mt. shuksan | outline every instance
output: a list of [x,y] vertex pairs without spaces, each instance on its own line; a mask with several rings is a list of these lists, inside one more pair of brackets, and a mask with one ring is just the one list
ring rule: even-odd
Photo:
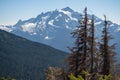
[[[73,45],[73,40],[70,33],[73,31],[78,24],[78,19],[79,21],[82,17],[80,13],[76,12],[70,8],[68,7],[61,9],[57,9],[53,11],[49,11],[44,13],[42,13],[35,18],[32,18],[27,20],[21,21],[23,20],[19,20],[15,25],[11,26],[7,26],[1,25],[0,28],[1,29],[17,35],[21,36],[30,40],[46,44],[58,49],[68,52],[68,51],[67,47]],[[108,26],[111,36],[112,34],[114,38],[113,41],[111,39],[111,43],[116,42],[117,44],[116,52],[120,52],[120,38],[117,37],[120,35],[120,26],[110,21],[109,24],[109,28]],[[103,20],[95,16],[95,28],[96,32],[95,33],[96,37],[100,38],[102,29],[104,24]],[[92,15],[88,15],[89,18]]]

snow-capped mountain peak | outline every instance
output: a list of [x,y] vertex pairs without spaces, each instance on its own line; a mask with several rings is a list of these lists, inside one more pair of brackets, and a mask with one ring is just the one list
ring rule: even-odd
[[66,7],[60,10],[62,10],[72,12],[73,12],[75,11],[70,8],[70,7]]
[[[57,9],[53,11],[43,12],[36,17],[35,18],[31,18],[27,20],[20,20],[13,26],[7,26],[1,25],[0,28],[1,29],[12,33],[23,37],[31,40],[34,41],[46,44],[58,49],[68,52],[68,49],[65,47],[73,45],[73,39],[72,39],[70,34],[73,30],[78,24],[78,20],[80,20],[82,18],[80,13],[75,11],[68,7],[65,8],[61,9]],[[120,39],[118,37],[120,34],[120,26],[111,22],[110,21],[109,30],[110,34],[114,36],[115,40],[111,43],[116,42],[118,43],[116,51],[119,52],[120,52],[120,42],[119,44]],[[100,37],[102,33],[101,33],[104,23],[104,21],[96,16],[94,16],[95,21],[94,21],[95,23],[96,37]],[[88,17],[91,17],[90,13],[89,15],[88,13]]]

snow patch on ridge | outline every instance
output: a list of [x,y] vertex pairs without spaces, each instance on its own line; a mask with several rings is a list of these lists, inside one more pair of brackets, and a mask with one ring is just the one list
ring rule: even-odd
[[72,17],[72,13],[68,11],[60,10],[58,10],[58,11],[63,13],[69,16],[70,19],[72,20],[79,21],[77,19]]
[[116,29],[119,31],[120,31],[120,26]]
[[98,25],[102,23],[102,21],[99,21],[94,24],[97,25]]
[[65,19],[66,22],[69,22],[69,19]]
[[58,18],[63,16],[60,14],[55,18],[56,21],[60,21],[59,20]]
[[31,23],[27,23],[23,25],[22,24],[22,29],[24,32],[33,33],[35,29],[36,25],[37,24]]
[[52,20],[48,22],[49,25],[54,26],[54,23],[53,25],[54,20]]
[[47,40],[54,39],[52,38],[48,36],[47,36],[43,39]]
[[0,25],[0,29],[5,31],[9,32],[13,31],[11,27],[7,27],[2,25]]

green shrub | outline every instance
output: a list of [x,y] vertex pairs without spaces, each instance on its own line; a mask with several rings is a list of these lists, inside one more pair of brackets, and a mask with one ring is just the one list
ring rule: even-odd
[[1,77],[0,80],[17,80],[15,78],[7,77]]
[[[100,75],[100,77],[98,77],[98,80],[110,80],[112,78],[111,74],[107,75]],[[84,78],[80,75],[77,76],[79,77],[76,77],[72,74],[71,74],[68,76],[70,80],[84,80]],[[89,72],[83,71],[83,74],[85,74],[87,78],[85,79],[88,80],[89,80],[91,76],[91,74],[87,73]]]
[[111,74],[108,75],[100,76],[99,80],[110,80],[112,78]]

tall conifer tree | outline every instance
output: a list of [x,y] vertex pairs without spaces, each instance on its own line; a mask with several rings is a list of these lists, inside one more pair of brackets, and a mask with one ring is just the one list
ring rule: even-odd
[[109,51],[108,47],[109,49],[108,40],[108,36],[109,38],[108,34],[108,30],[107,25],[108,27],[108,21],[106,20],[106,16],[104,14],[105,21],[104,22],[103,35],[102,37],[104,38],[102,38],[103,44],[101,44],[102,52],[101,52],[103,56],[103,60],[102,73],[104,75],[109,75],[110,73],[110,55]]
[[90,25],[91,29],[90,27],[90,62],[91,60],[90,65],[90,73],[93,73],[94,60],[94,54],[95,56],[94,52],[95,52],[94,48],[95,50],[94,45],[95,47],[94,40],[95,42],[94,35],[94,16],[92,15],[91,27]]
[[86,64],[87,50],[87,29],[88,21],[87,12],[87,8],[85,8],[84,13],[84,15],[81,21],[79,21],[79,24],[81,25],[77,26],[77,28],[73,31],[75,32],[72,32],[73,39],[74,37],[76,39],[75,46],[76,47],[74,47],[71,49],[70,49],[72,53],[70,55],[67,60],[68,60],[69,70],[70,73],[75,74],[73,75],[77,77],[78,75],[82,75],[82,76],[85,80],[85,75],[82,74],[82,71],[86,71]]

